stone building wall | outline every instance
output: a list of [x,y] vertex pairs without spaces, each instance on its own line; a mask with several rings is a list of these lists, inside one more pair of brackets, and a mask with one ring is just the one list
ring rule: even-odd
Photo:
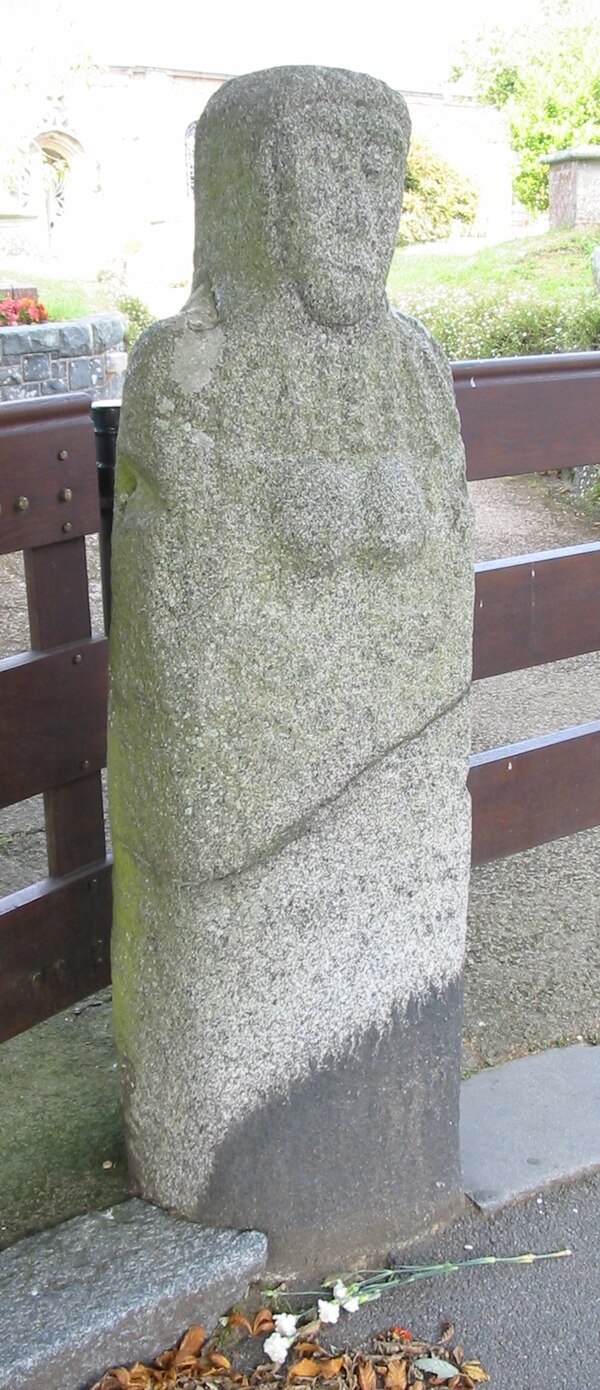
[[127,361],[123,343],[124,321],[120,314],[112,313],[69,321],[0,328],[0,401],[29,399],[45,395],[84,391],[94,399],[120,398]]
[[[223,75],[144,66],[113,66],[96,70],[85,88],[76,88],[62,106],[49,102],[32,111],[32,156],[27,199],[20,208],[21,222],[0,222],[0,255],[47,250],[69,265],[69,272],[88,279],[118,263],[126,263],[129,288],[150,302],[152,297],[141,287],[160,279],[167,264],[171,283],[185,290],[191,271],[189,248],[193,240],[193,204],[190,180],[190,131],[211,96],[227,78]],[[477,234],[503,233],[510,228],[512,159],[504,115],[454,91],[422,92],[404,92],[412,119],[414,137],[425,139],[475,183],[479,194]],[[67,171],[60,208],[50,217],[43,182],[43,148],[61,149]]]

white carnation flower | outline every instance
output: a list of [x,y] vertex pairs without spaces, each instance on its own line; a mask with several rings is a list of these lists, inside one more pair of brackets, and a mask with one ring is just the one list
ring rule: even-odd
[[295,1336],[297,1328],[297,1316],[287,1313],[274,1314],[273,1320],[275,1327],[277,1333],[286,1338]]
[[331,1301],[318,1299],[318,1316],[320,1321],[325,1324],[334,1324],[338,1322],[340,1311],[340,1305],[337,1300]]
[[349,1289],[341,1280],[337,1280],[333,1288],[333,1293],[334,1299],[338,1301],[344,1310],[351,1313],[357,1311],[359,1306],[359,1302],[355,1293],[356,1285],[352,1285]]
[[264,1350],[269,1359],[278,1366],[283,1364],[287,1357],[292,1338],[282,1335],[278,1332],[274,1332],[264,1341]]

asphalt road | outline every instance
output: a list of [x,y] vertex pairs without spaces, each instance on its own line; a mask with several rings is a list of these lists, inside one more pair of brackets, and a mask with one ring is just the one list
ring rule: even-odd
[[331,1339],[338,1345],[366,1345],[372,1335],[395,1324],[408,1328],[414,1336],[436,1339],[443,1321],[451,1321],[468,1359],[479,1359],[490,1375],[491,1390],[595,1390],[600,1382],[600,1173],[573,1184],[549,1189],[541,1197],[522,1203],[486,1219],[474,1208],[451,1228],[395,1255],[402,1264],[456,1261],[483,1254],[506,1255],[571,1248],[571,1257],[532,1264],[486,1266],[435,1277],[397,1290],[339,1322]]

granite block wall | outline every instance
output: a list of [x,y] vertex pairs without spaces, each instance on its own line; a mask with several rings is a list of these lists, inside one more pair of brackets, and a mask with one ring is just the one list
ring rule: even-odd
[[94,399],[121,398],[127,355],[124,350],[124,318],[116,312],[96,315],[72,321],[44,323],[0,328],[0,401],[22,400],[52,394],[85,391]]

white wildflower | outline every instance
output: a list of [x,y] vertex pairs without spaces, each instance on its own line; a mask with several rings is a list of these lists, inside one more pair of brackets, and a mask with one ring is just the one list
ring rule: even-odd
[[342,1306],[346,1312],[351,1313],[358,1311],[360,1304],[358,1296],[351,1296],[344,1301]]
[[343,1282],[344,1281],[338,1279],[333,1287],[333,1298],[343,1304],[345,1299],[349,1296],[349,1291]]
[[277,1333],[286,1338],[294,1336],[296,1332],[298,1319],[295,1315],[287,1313],[274,1314],[273,1320],[275,1327]]
[[286,1360],[291,1343],[293,1339],[291,1337],[282,1335],[278,1332],[274,1332],[264,1342],[264,1351],[270,1360],[278,1366],[283,1364]]
[[325,1324],[334,1324],[338,1322],[340,1311],[340,1303],[336,1300],[331,1301],[318,1299],[318,1316],[320,1321]]

